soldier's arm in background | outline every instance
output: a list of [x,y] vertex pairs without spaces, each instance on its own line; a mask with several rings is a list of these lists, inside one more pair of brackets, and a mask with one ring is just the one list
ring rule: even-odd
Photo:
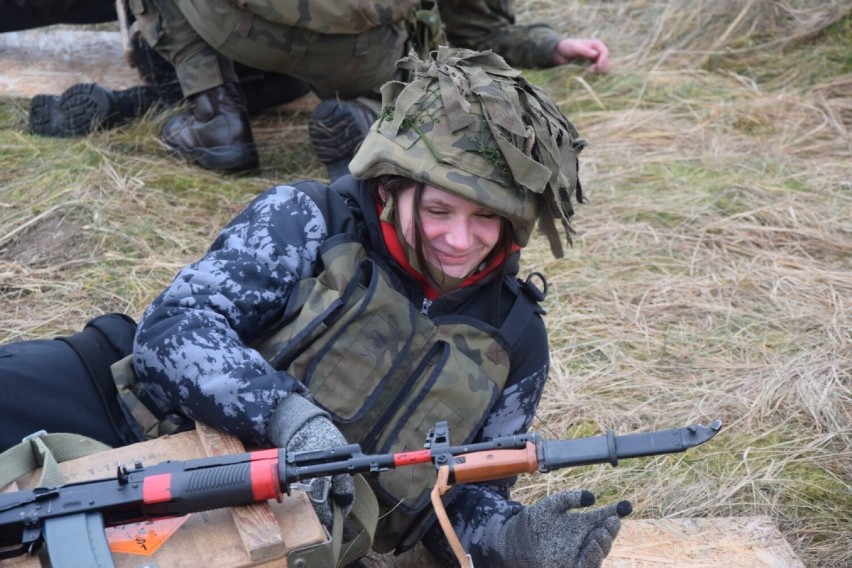
[[503,56],[512,66],[527,68],[543,68],[571,62],[587,61],[591,63],[589,70],[604,72],[609,68],[608,50],[602,41],[595,39],[582,39],[566,38],[545,23],[517,25],[511,0],[449,0],[442,8],[441,15],[446,25],[447,37],[451,45],[477,50],[491,50]]

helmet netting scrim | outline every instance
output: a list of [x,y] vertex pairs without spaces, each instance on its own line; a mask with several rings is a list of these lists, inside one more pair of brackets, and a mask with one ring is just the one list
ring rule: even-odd
[[567,243],[571,242],[572,195],[582,202],[582,193],[577,174],[577,155],[583,147],[576,130],[546,93],[528,82],[499,56],[493,53],[441,47],[424,61],[412,53],[397,64],[411,76],[409,83],[391,82],[382,87],[383,105],[382,112],[350,165],[353,174],[361,178],[387,174],[402,175],[434,186],[486,207],[508,218],[513,226],[517,244],[525,246],[537,219],[555,257],[564,255],[556,220],[562,225]]

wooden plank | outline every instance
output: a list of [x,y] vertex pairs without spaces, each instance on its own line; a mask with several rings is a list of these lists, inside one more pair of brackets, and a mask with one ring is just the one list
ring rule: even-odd
[[[622,528],[610,554],[604,561],[603,568],[805,568],[768,516],[701,519],[694,518],[645,520],[625,519],[622,523]],[[438,568],[442,566],[419,545],[408,553],[399,556],[371,554],[361,561],[364,568]]]
[[[268,503],[260,503],[252,505],[230,508],[235,526],[245,549],[252,561],[259,562],[283,557],[285,553],[285,546],[279,525]],[[234,454],[246,451],[242,443],[235,437],[226,435],[203,424],[197,424],[196,431],[207,456],[212,456]]]
[[60,26],[0,34],[0,98],[28,98],[41,93],[58,95],[73,84],[94,82],[118,90],[141,84],[141,80],[136,70],[130,67],[125,58],[120,32],[83,30]]
[[[28,99],[38,94],[60,95],[66,88],[78,83],[97,83],[115,90],[121,90],[143,83],[137,71],[129,65],[125,57],[121,36],[118,31],[94,31],[71,26],[55,26],[24,31],[0,33],[0,98],[11,99]],[[309,93],[295,100],[281,105],[277,109],[286,112],[311,112],[320,102],[315,94]]]
[[660,568],[673,566],[695,568],[717,567],[768,568],[805,568],[803,564],[768,516],[748,517],[624,520],[622,528],[610,554],[603,564],[604,568]]

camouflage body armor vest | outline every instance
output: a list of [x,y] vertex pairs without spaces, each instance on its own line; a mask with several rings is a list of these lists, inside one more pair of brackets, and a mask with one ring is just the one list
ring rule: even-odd
[[[470,443],[505,385],[510,370],[509,349],[514,345],[535,313],[541,313],[535,292],[517,291],[517,297],[500,329],[461,315],[440,316],[432,320],[421,313],[410,300],[392,286],[390,278],[352,234],[339,234],[327,240],[321,253],[324,270],[316,277],[301,280],[291,292],[279,329],[252,345],[277,369],[286,371],[309,387],[317,404],[330,413],[334,422],[348,440],[360,443],[364,453],[390,453],[422,449],[427,433],[438,421],[447,420],[454,444]],[[428,517],[420,513],[427,507],[435,480],[435,469],[426,464],[387,471],[368,481],[379,499],[380,518],[372,548],[385,553],[401,546],[403,551],[416,543]],[[159,415],[134,376],[130,355],[111,367],[120,396],[149,439],[187,428],[187,420]]]
[[[326,242],[322,256],[324,271],[315,278],[303,280],[292,294],[285,313],[285,325],[256,347],[276,369],[287,371],[309,387],[317,403],[331,414],[334,422],[348,440],[360,443],[365,454],[421,450],[428,432],[439,420],[447,420],[456,444],[472,441],[504,385],[509,372],[508,350],[498,339],[500,332],[484,323],[461,316],[445,316],[432,320],[419,312],[409,299],[391,286],[388,275],[366,252],[363,246],[346,235],[339,235]],[[382,552],[394,549],[429,501],[429,494],[435,482],[435,470],[425,464],[386,472],[369,480],[383,508],[373,548]]]

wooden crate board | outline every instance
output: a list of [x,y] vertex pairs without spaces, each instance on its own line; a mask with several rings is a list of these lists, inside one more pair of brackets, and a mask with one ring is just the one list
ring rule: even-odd
[[622,528],[610,554],[603,564],[604,568],[653,568],[676,567],[703,568],[718,567],[741,568],[805,568],[803,564],[768,516],[750,517],[665,519],[643,520],[623,520]]
[[[622,521],[622,528],[610,554],[604,561],[602,568],[804,568],[804,565],[784,539],[768,516],[753,517],[658,519],[654,520],[626,519]],[[437,568],[441,566],[419,545],[410,552],[400,556],[372,554],[361,562],[365,568]]]
[[[291,549],[323,544],[329,537],[319,522],[304,492],[296,491],[279,504],[274,502],[191,514],[188,519],[155,554],[147,556],[131,554],[113,553],[116,568],[139,568],[153,566],[182,568],[215,567],[256,567],[287,566],[283,560]],[[246,451],[238,441],[202,426],[197,430],[121,448],[60,464],[67,481],[113,478],[119,464],[130,465],[137,461],[150,466],[171,459],[187,460],[214,455]],[[0,562],[0,567],[36,568],[44,564],[44,558],[18,557]],[[17,480],[20,488],[32,487],[38,480],[37,473]]]

